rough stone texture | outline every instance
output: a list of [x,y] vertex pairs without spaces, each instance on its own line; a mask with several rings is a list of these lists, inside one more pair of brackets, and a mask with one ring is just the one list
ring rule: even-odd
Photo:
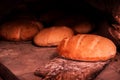
[[104,70],[97,76],[95,80],[120,80],[120,55],[116,56],[116,57]]
[[105,65],[105,63],[106,65],[108,61],[102,62],[91,62],[75,61],[62,58],[56,58],[52,60],[50,62],[44,66],[40,66],[35,72],[36,75],[43,77],[43,80],[90,80],[92,79],[92,75],[93,75],[99,71],[102,70]]
[[[16,75],[19,76],[23,77],[22,78],[22,80],[23,80],[24,77],[28,76],[28,73],[32,74],[32,71],[33,73],[36,69],[36,68],[46,63],[50,60],[56,56],[56,47],[37,47],[32,44],[32,42],[14,42],[0,41],[0,61]],[[25,74],[24,76],[22,75]],[[34,78],[34,73],[33,76]]]
[[[34,75],[34,73],[38,68],[43,67],[51,61],[49,60],[55,60],[53,59],[57,57],[57,54],[56,47],[39,47],[35,46],[32,42],[28,41],[29,42],[12,42],[4,41],[0,41],[0,62],[2,63],[18,77],[19,77],[20,80],[42,80],[42,77],[41,77]],[[113,80],[118,80],[120,79],[119,74],[119,67],[120,59],[119,56],[116,60],[116,57],[110,64],[105,67],[105,69],[104,71],[104,67],[103,67],[105,63],[102,64],[102,66],[89,67],[89,64],[91,63],[86,63],[84,64],[82,70],[85,70],[83,71],[89,73],[84,75],[87,75],[89,74],[93,76],[91,73],[94,68],[95,71],[99,71],[98,70],[97,68],[102,69],[102,72],[97,76],[96,80],[102,80],[100,79],[107,80],[112,80],[114,76],[116,78]],[[59,79],[61,78],[61,76],[65,75],[65,79],[67,76],[66,74],[72,75],[76,72],[70,72],[73,70],[65,72],[64,71],[60,73],[54,78]],[[70,65],[72,64],[70,60],[70,62],[62,59],[62,62],[60,63],[66,62],[64,63],[69,62],[63,66],[67,69],[69,68],[64,66]],[[62,68],[57,67],[62,65],[61,64],[55,68],[59,70]],[[86,65],[87,64],[87,69],[83,69]],[[98,65],[99,62],[95,63],[92,64],[96,65],[94,64]],[[82,64],[85,62],[81,62]],[[77,68],[75,67],[73,67],[73,68]],[[90,67],[91,69],[91,70],[89,69]],[[77,63],[76,61],[75,63]],[[75,66],[74,64],[73,66]],[[72,66],[71,68],[72,70]],[[112,70],[111,68],[112,66]],[[107,73],[108,72],[110,73]]]

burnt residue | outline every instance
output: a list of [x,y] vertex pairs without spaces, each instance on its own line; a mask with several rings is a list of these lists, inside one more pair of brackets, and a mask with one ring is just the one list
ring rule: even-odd
[[102,70],[104,66],[108,63],[107,61],[103,62],[90,62],[74,61],[61,58],[56,58],[52,60],[47,64],[43,66],[41,66],[35,71],[35,75],[39,76],[41,77],[42,75],[43,80],[57,80],[55,79],[64,80],[90,80],[90,79],[92,80],[93,78],[92,74],[93,75],[96,75],[94,74]]

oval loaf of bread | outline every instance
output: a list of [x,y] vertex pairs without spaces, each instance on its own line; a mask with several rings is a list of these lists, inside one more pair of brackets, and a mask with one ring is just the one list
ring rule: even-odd
[[59,55],[66,58],[75,60],[88,61],[104,61],[114,57],[116,53],[116,47],[114,43],[110,40],[107,38],[101,36],[90,34],[79,34],[75,36],[74,36],[71,38],[67,38],[62,41],[61,42],[58,46]]
[[43,25],[40,23],[36,21],[32,20],[15,20],[17,21],[12,21],[4,23],[0,28],[1,37],[6,40],[15,41],[22,41],[31,40],[39,31],[39,30],[43,28]]
[[73,35],[73,31],[69,28],[65,26],[53,26],[49,28],[46,28],[40,31],[34,38],[34,43],[39,46],[56,46],[65,38],[72,37]]

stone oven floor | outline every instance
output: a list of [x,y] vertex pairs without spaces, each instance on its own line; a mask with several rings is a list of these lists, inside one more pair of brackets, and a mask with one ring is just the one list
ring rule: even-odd
[[[20,80],[40,80],[40,78],[34,75],[34,71],[40,66],[45,64],[52,59],[57,56],[56,53],[57,53],[56,48],[57,47],[40,47],[36,46],[31,42],[30,41],[26,42],[12,42],[4,41],[0,41],[0,62],[2,63],[13,72],[16,76],[20,78]],[[101,71],[99,75],[94,79],[97,80],[120,80],[120,58],[119,54],[118,54],[115,59],[114,59],[110,62],[111,63],[107,65],[104,70]]]

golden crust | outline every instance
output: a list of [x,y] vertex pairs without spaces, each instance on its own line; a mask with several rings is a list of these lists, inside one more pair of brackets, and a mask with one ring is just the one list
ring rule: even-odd
[[112,41],[104,37],[96,35],[88,34],[78,34],[78,35],[71,37],[73,38],[64,39],[58,46],[59,55],[63,57],[75,60],[90,61],[102,61],[107,60],[114,57],[116,53],[116,47]]
[[8,22],[3,24],[0,29],[1,35],[1,37],[5,39],[6,40],[15,41],[19,41],[24,40],[22,41],[26,40],[24,41],[28,40],[31,40],[39,31],[39,30],[43,28],[43,26],[40,22],[38,26],[38,22],[30,20],[17,20],[15,21]]
[[41,30],[34,38],[34,43],[39,46],[56,46],[65,38],[67,38],[73,36],[73,31],[69,28],[65,26],[58,26],[60,27],[56,26],[52,26],[52,27]]

